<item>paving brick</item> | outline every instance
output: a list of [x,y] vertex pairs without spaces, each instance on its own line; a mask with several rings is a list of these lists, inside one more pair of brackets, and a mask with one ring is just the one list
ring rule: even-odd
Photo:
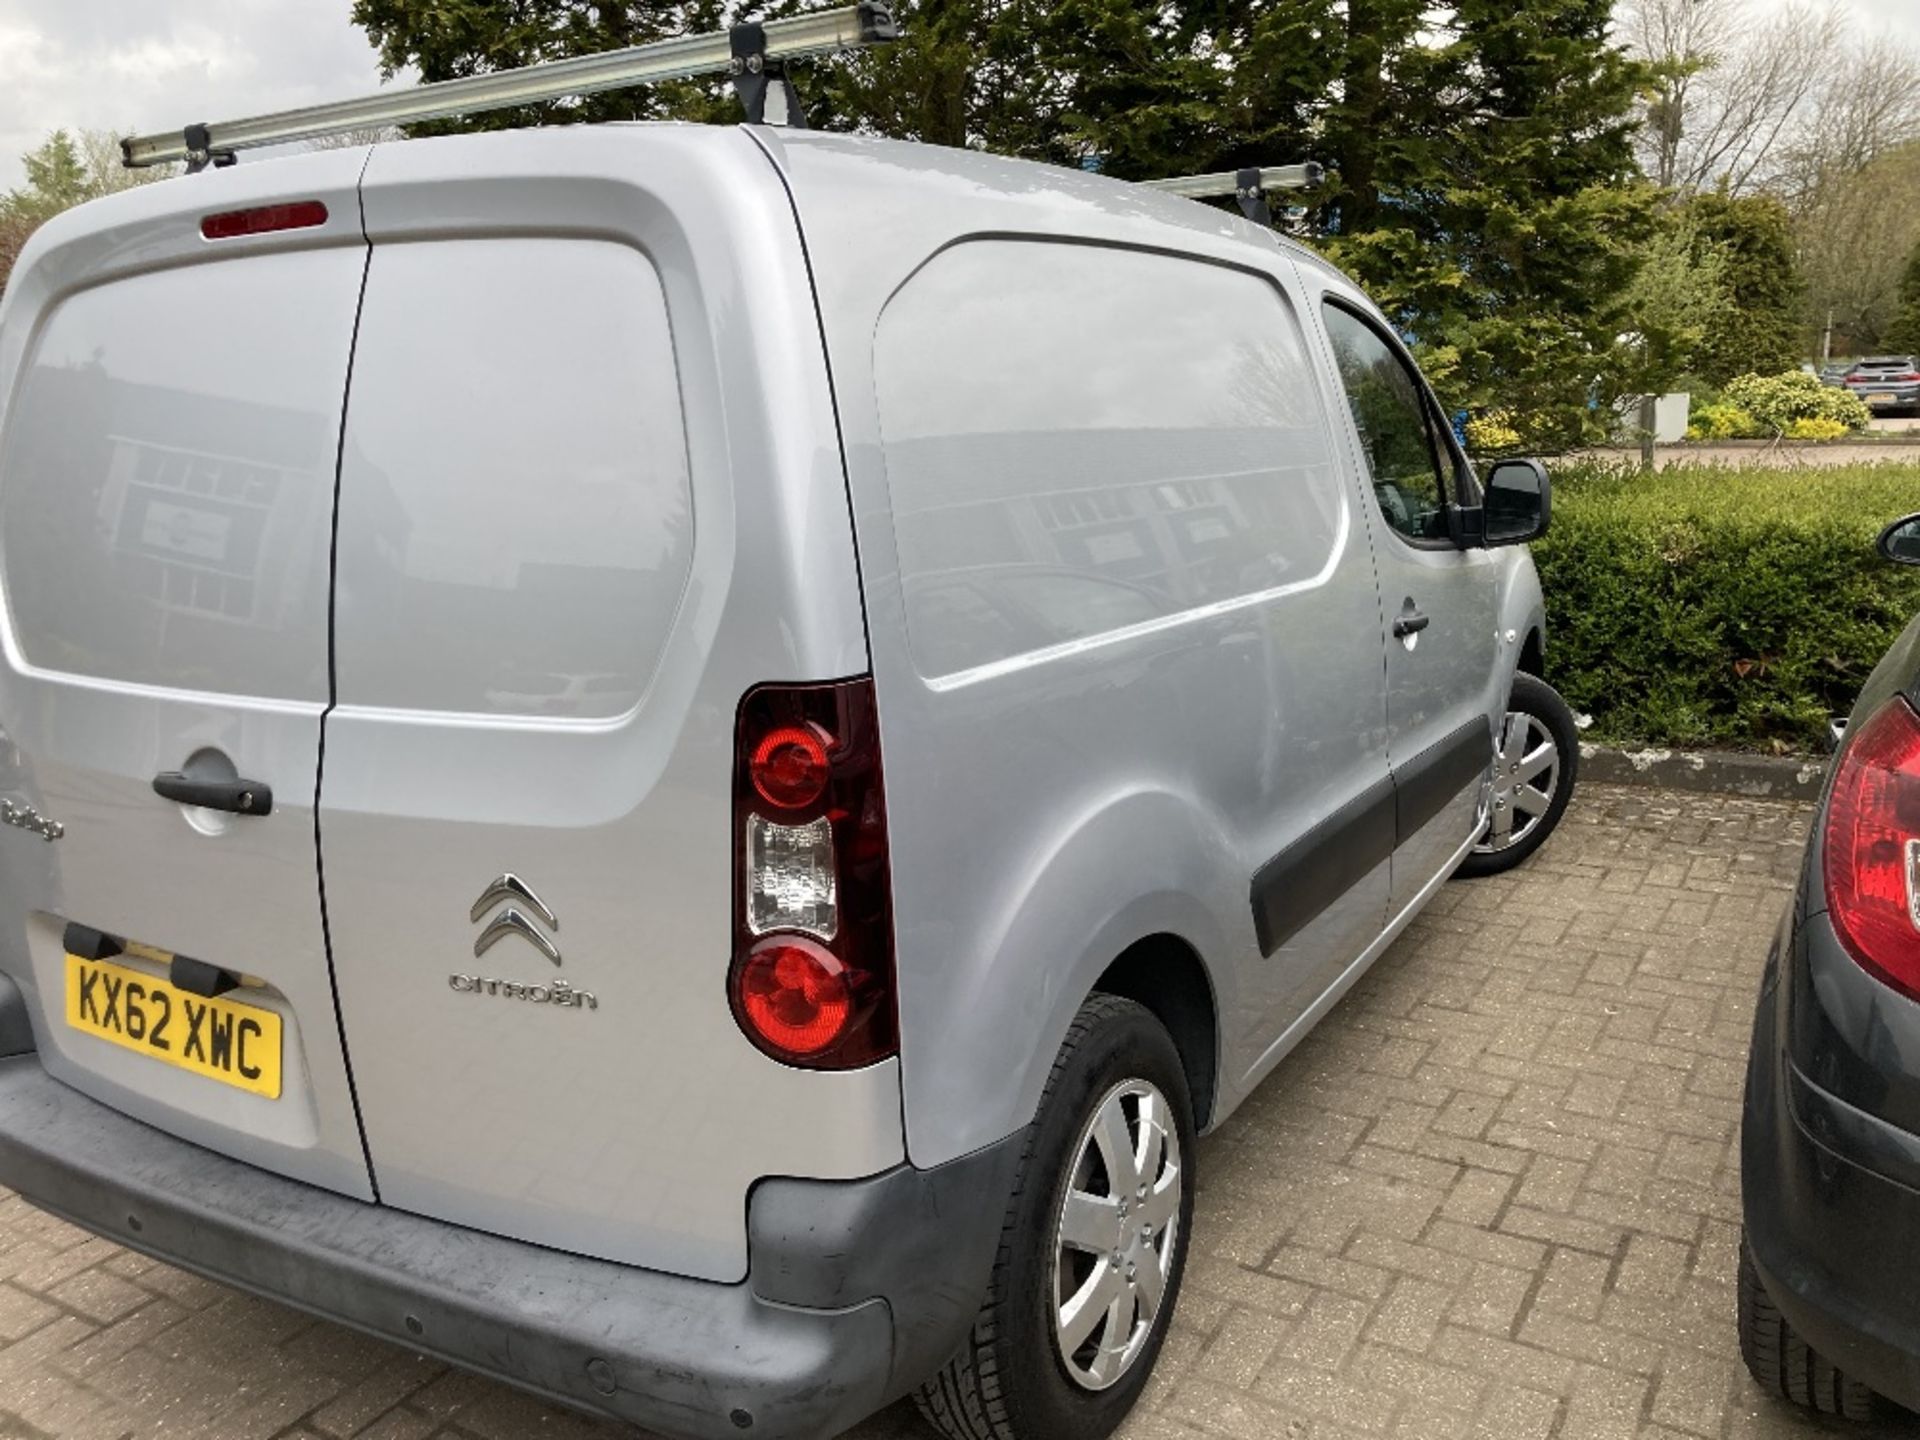
[[[1758,1392],[1738,1365],[1732,1319],[1739,1206],[1735,1138],[1752,1001],[1767,942],[1796,877],[1805,808],[1762,801],[1587,787],[1551,844],[1514,874],[1447,886],[1364,980],[1200,1151],[1194,1237],[1181,1304],[1157,1373],[1119,1440],[1806,1440],[1832,1432]],[[640,1437],[110,1246],[0,1190],[0,1436],[44,1440],[618,1440]],[[861,1425],[844,1440],[924,1440],[926,1432],[904,1402]],[[1874,1439],[1920,1440],[1920,1420]]]

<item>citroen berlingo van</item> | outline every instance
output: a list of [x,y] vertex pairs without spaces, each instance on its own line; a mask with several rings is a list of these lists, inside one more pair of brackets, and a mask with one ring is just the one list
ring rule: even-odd
[[1578,752],[1564,707],[1541,681],[1542,596],[1524,547],[1548,521],[1546,475],[1530,461],[1474,472],[1389,322],[1327,263],[1239,216],[1102,177],[956,150],[772,128],[643,125],[461,135],[211,169],[88,204],[45,225],[12,275],[0,324],[0,1184],[118,1243],[567,1402],[676,1436],[828,1436],[908,1393],[949,1437],[1026,1440],[1105,1436],[1142,1393],[1178,1298],[1205,1132],[1222,1123],[1454,873],[1512,866],[1544,841],[1570,798]]

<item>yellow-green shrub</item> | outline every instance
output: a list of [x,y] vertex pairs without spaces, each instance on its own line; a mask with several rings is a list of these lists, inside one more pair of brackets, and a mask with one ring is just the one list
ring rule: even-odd
[[1838,439],[1851,433],[1847,425],[1837,420],[1821,417],[1811,417],[1792,420],[1784,430],[1786,438],[1796,440],[1824,441]]
[[1686,438],[1693,441],[1759,438],[1765,433],[1753,415],[1736,405],[1723,403],[1700,407],[1693,412]]
[[1863,402],[1844,390],[1824,385],[1817,377],[1799,370],[1773,376],[1743,375],[1729,382],[1725,391],[1727,401],[1749,412],[1769,433],[1784,433],[1795,420],[1822,419],[1838,422],[1853,432],[1867,429],[1872,416]]
[[1504,410],[1495,410],[1468,420],[1465,429],[1468,447],[1476,455],[1517,451],[1521,447],[1522,437],[1514,425],[1511,413]]

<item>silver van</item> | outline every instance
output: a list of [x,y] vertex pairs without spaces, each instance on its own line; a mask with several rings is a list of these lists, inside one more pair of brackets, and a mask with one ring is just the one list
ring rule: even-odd
[[827,1436],[907,1393],[949,1437],[1037,1440],[1106,1435],[1139,1396],[1170,1322],[1190,1244],[1200,1135],[1222,1123],[1454,873],[1510,867],[1543,842],[1570,799],[1578,748],[1565,707],[1541,681],[1543,600],[1523,543],[1547,526],[1548,484],[1533,461],[1474,472],[1389,323],[1329,265],[1234,215],[1109,179],[958,150],[769,128],[641,125],[463,135],[215,169],[88,204],[37,232],[0,308],[0,1184],[116,1242],[569,1403],[679,1436]]

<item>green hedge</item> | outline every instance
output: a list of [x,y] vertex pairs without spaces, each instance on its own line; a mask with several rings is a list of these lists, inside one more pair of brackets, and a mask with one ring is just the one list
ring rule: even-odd
[[1819,747],[1828,716],[1845,711],[1882,653],[1920,608],[1920,572],[1879,559],[1871,542],[1891,519],[1920,510],[1920,463],[1791,470],[1675,467],[1655,475],[1586,466],[1556,466],[1551,533],[1534,547],[1548,610],[1547,676],[1578,711],[1592,715],[1591,739],[1800,752]]

